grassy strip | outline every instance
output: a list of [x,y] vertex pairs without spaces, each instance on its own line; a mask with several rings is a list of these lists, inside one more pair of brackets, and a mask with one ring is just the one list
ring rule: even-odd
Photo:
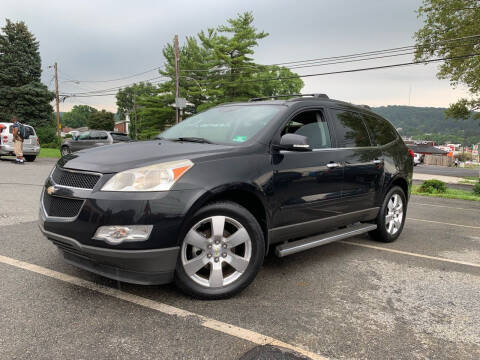
[[480,181],[480,178],[477,176],[466,176],[462,178],[463,179],[458,182],[461,184],[463,184],[474,185]]
[[38,156],[40,158],[60,158],[61,156],[60,151],[59,149],[49,148],[41,148],[40,152]]
[[480,196],[476,195],[471,192],[464,190],[447,188],[446,193],[438,193],[432,194],[419,192],[420,185],[412,185],[412,195],[416,195],[425,196],[445,198],[454,199],[458,199],[476,201],[480,201]]

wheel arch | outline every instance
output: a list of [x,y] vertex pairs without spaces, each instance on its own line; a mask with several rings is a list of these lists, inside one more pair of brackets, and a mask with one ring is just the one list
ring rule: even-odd
[[[210,203],[224,201],[228,201],[236,203],[247,209],[257,220],[261,228],[264,235],[265,245],[265,249],[268,250],[268,232],[270,221],[270,214],[267,209],[266,200],[264,195],[259,189],[252,185],[248,184],[234,184],[226,186],[221,186],[207,191],[194,201],[186,214],[181,228],[180,237],[182,237],[188,229],[186,229],[189,220],[193,217],[196,212],[204,206]],[[183,240],[180,238],[179,243]]]
[[406,198],[408,203],[410,192],[410,187],[408,182],[403,176],[399,175],[398,175],[392,179],[385,188],[384,195],[393,187],[395,186],[399,186],[404,192]]

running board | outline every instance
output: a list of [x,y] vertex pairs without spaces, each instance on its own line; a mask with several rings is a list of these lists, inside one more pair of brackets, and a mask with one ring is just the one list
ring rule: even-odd
[[378,228],[376,224],[361,223],[327,233],[322,234],[305,238],[295,241],[282,244],[276,247],[275,252],[278,257],[282,257],[306,250],[340,240],[372,231]]

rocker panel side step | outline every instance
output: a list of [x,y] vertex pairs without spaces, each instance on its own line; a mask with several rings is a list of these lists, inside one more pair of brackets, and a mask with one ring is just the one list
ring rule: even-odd
[[353,225],[343,229],[339,229],[331,232],[305,238],[295,241],[286,243],[276,246],[275,252],[278,257],[282,257],[306,250],[340,240],[372,231],[377,228],[377,224],[369,224],[364,223]]

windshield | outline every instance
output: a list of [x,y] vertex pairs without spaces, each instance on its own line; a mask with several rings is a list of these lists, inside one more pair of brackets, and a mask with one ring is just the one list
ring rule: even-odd
[[239,144],[249,140],[261,131],[274,117],[284,107],[276,105],[255,105],[249,106],[233,105],[214,108],[198,114],[191,117],[174,126],[160,134],[159,137],[173,140],[181,138],[200,138],[212,143]]
[[127,134],[123,133],[118,133],[112,132],[110,133],[114,141],[123,141],[127,142],[132,140],[131,139]]

